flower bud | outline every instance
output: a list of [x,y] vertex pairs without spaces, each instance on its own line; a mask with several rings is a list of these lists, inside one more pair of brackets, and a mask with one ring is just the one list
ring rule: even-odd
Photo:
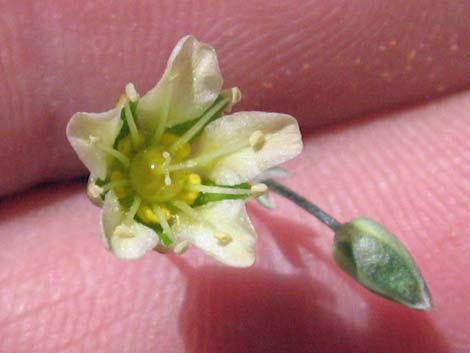
[[432,303],[429,291],[419,270],[408,252],[395,236],[390,233],[379,224],[367,218],[360,217],[340,226],[335,233],[334,248],[333,254],[336,262],[343,270],[368,289],[386,298],[418,310],[431,310]]

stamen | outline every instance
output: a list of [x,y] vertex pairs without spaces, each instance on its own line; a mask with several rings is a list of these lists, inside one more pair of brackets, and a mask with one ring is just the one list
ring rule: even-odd
[[228,146],[224,149],[225,148],[220,148],[216,151],[202,155],[196,158],[192,159],[192,160],[198,164],[203,165],[223,156],[229,154],[233,153],[242,149],[248,147],[248,144],[244,143],[243,144]]
[[158,206],[154,206],[153,209],[154,212],[157,216],[159,220],[160,225],[162,226],[163,230],[173,243],[176,240],[174,235],[163,213],[162,209]]
[[98,143],[96,137],[93,140],[91,135],[90,140],[90,141],[95,144],[96,147],[102,151],[114,157],[126,167],[129,167],[130,163],[129,159],[123,154],[113,148],[108,147],[102,145]]
[[268,187],[264,184],[263,183],[260,183],[252,185],[250,191],[252,196],[254,197],[258,197],[264,194],[268,191]]
[[195,185],[190,184],[185,186],[186,190],[203,192],[204,193],[220,194],[235,195],[251,195],[251,190],[249,189],[236,188],[232,188],[220,186],[196,185]]
[[171,180],[169,166],[171,162],[171,154],[166,151],[165,150],[162,154],[163,158],[165,159],[163,163],[162,164],[162,169],[164,173],[165,178],[164,179],[165,185],[171,185],[172,181]]
[[167,171],[165,174],[165,176],[164,181],[165,185],[169,186],[172,183],[170,175]]
[[224,109],[226,112],[230,112],[233,106],[241,100],[241,93],[238,87],[231,87],[233,88],[223,90],[219,93],[224,97],[225,97],[230,101]]
[[199,165],[203,165],[223,156],[237,151],[249,146],[248,144],[243,144],[241,145],[229,146],[226,148],[221,148],[211,153],[207,153],[195,158],[188,160],[184,162],[168,166],[170,171],[174,171],[187,169],[191,169]]
[[135,87],[133,83],[128,83],[125,87],[125,92],[130,101],[135,102],[139,99],[139,95],[137,92]]
[[199,220],[200,216],[196,211],[187,204],[181,201],[172,201],[172,205],[177,208],[185,214],[191,218],[195,220]]
[[104,191],[108,191],[117,188],[117,187],[126,186],[129,184],[129,181],[124,179],[123,180],[119,180],[110,182],[105,184],[101,187],[103,190]]
[[124,108],[127,125],[128,125],[132,142],[134,148],[136,149],[139,147],[140,143],[140,137],[134,118],[130,108],[129,102],[126,102]]
[[137,213],[137,216],[143,221],[148,224],[155,224],[159,222],[157,216],[155,215],[153,211],[146,202],[142,202]]
[[[201,192],[195,191],[191,191],[185,190],[178,195],[178,200],[182,201],[189,205],[191,205],[195,202],[198,197],[200,193]],[[190,173],[186,178],[186,184],[198,185],[202,182],[201,178],[198,174],[194,173]]]
[[174,152],[183,145],[191,140],[207,123],[213,116],[216,112],[223,108],[228,102],[228,98],[224,98],[219,102],[211,107],[208,111],[206,111],[200,119],[170,147],[170,151]]
[[126,216],[126,221],[130,223],[133,220],[139,209],[142,201],[140,197],[136,196],[135,196],[132,204]]
[[173,85],[171,84],[171,80],[170,78],[170,83],[168,89],[166,93],[166,97],[164,97],[164,103],[162,109],[162,113],[159,120],[154,134],[151,140],[151,144],[153,145],[157,145],[164,132],[166,128],[169,112],[170,107],[170,103],[173,93]]
[[103,200],[101,196],[104,192],[104,190],[100,186],[96,184],[96,178],[91,176],[90,176],[88,181],[87,188],[87,195],[90,200],[91,201],[96,205],[100,207],[103,205]]
[[197,166],[197,162],[193,160],[188,160],[186,161],[181,163],[170,165],[168,167],[168,171],[170,172],[188,169],[191,169]]

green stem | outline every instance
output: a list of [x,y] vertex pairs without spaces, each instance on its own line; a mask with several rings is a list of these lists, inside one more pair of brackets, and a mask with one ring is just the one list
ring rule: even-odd
[[334,231],[337,231],[342,224],[328,214],[322,210],[317,206],[298,194],[281,184],[271,179],[266,180],[261,181],[267,185],[269,189],[286,198],[305,210],[306,211],[311,214]]

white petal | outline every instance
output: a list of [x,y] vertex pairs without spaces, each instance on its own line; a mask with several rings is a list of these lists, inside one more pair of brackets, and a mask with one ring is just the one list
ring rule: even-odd
[[108,156],[101,150],[96,147],[98,142],[101,146],[112,147],[117,136],[122,126],[122,122],[120,118],[121,108],[115,108],[103,113],[85,113],[81,112],[74,114],[68,124],[66,133],[69,141],[80,159],[90,171],[94,175],[99,178],[104,179],[106,176]]
[[101,239],[106,248],[110,250],[110,239],[114,231],[118,225],[122,223],[122,222],[125,217],[125,213],[122,209],[117,197],[116,196],[113,191],[109,191],[106,195],[102,210],[100,223],[101,227]]
[[238,184],[252,179],[267,169],[291,159],[299,154],[302,150],[302,140],[297,122],[292,116],[276,113],[254,112],[240,112],[226,116],[214,121],[208,125],[198,141],[195,157],[196,158],[219,151],[226,150],[230,152],[203,167],[199,170],[217,183],[228,185]]
[[138,222],[134,222],[129,225],[122,224],[117,227],[111,239],[111,250],[118,258],[125,259],[137,259],[141,257],[156,246],[158,242],[158,237],[152,229]]
[[[178,239],[186,239],[209,255],[227,265],[238,267],[244,267],[251,266],[255,260],[255,253],[256,233],[246,213],[244,201],[238,200],[222,200],[224,201],[213,202],[203,206],[193,209],[198,215],[198,221],[186,215],[180,215],[180,222],[173,227],[173,231]],[[224,237],[232,239],[227,243],[222,242],[220,238]]]
[[148,251],[154,248],[158,242],[158,236],[152,229],[140,223],[134,221],[125,223],[126,215],[114,193],[111,191],[106,194],[101,217],[101,238],[106,248],[115,254],[118,258],[127,259],[136,259],[141,257]]
[[178,42],[170,57],[165,71],[159,83],[141,98],[138,105],[138,116],[139,122],[145,129],[154,130],[157,124],[163,119],[164,111],[167,110],[166,127],[199,117],[215,100],[219,94],[223,81],[221,76],[215,51],[210,45],[197,41],[193,36],[186,36]]

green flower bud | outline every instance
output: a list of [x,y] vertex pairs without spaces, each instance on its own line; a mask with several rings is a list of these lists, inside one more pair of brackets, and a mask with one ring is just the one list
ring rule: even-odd
[[430,293],[419,270],[408,252],[395,236],[390,233],[379,224],[367,218],[360,217],[342,225],[336,230],[333,255],[338,265],[361,284],[370,290],[386,298],[400,303],[412,308],[420,310],[429,310],[432,306]]

